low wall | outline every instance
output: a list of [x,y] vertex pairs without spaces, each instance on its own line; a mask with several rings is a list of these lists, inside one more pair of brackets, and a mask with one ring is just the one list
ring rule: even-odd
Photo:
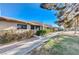
[[75,36],[73,35],[79,36],[79,31],[74,32],[76,31],[61,31],[60,34],[63,35],[68,35]]

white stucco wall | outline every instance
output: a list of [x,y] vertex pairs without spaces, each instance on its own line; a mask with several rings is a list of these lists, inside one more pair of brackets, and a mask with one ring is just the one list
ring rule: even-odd
[[0,30],[4,29],[8,29],[12,28],[16,29],[17,27],[17,23],[8,22],[2,21],[0,21]]
[[27,29],[31,29],[31,27],[28,23],[27,25]]
[[[0,21],[0,30],[4,30],[13,29],[17,29],[17,24],[21,24],[20,23],[8,22],[4,21]],[[27,24],[26,23],[27,27],[27,30],[30,30],[31,29],[31,25]],[[35,30],[37,30],[36,27],[35,25]],[[41,29],[43,28],[41,27],[40,27]]]
[[[0,30],[4,30],[11,29],[17,29],[17,24],[18,24],[20,23],[16,23],[10,22],[0,21]],[[25,24],[27,25],[27,29],[30,29],[31,28],[29,24]]]

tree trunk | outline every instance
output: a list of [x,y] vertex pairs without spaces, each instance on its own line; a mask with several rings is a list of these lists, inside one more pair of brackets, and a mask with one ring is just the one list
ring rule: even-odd
[[77,34],[78,24],[78,17],[79,16],[75,17],[75,34]]

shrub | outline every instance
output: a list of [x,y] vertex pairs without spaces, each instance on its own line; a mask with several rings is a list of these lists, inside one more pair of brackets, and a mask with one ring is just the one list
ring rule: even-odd
[[50,33],[51,32],[50,29],[45,29],[46,31],[46,33]]
[[45,35],[46,34],[46,30],[38,30],[36,33],[36,35],[41,36],[41,35]]
[[23,30],[21,31],[20,29],[21,32],[18,31],[20,30],[12,31],[13,30],[9,31],[11,30],[1,33],[0,37],[0,41],[1,45],[3,43],[8,43],[9,42],[21,40],[29,38],[33,36],[34,32],[30,30],[26,31],[28,30]]
[[32,37],[34,35],[34,31],[30,30],[28,31],[26,31],[25,34],[26,34],[25,37],[28,38]]
[[47,33],[50,33],[55,31],[52,29],[45,29]]

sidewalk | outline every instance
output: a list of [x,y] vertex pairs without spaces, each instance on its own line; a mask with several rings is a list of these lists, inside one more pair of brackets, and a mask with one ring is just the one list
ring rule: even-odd
[[48,37],[42,37],[36,40],[29,42],[25,42],[27,41],[20,42],[13,44],[10,45],[5,47],[0,47],[0,54],[3,55],[22,55],[26,54],[32,50],[33,49],[37,47],[43,43],[44,42],[48,40],[47,38],[52,37],[58,34],[59,33],[51,33],[53,34],[46,36]]
[[[32,38],[29,40],[29,39],[21,41],[8,44],[0,46],[0,54],[5,53],[3,52],[9,51],[13,49],[17,48],[25,44],[26,43],[30,42],[31,41],[33,41],[39,39],[37,38]],[[35,40],[33,40],[33,39],[34,39]]]

